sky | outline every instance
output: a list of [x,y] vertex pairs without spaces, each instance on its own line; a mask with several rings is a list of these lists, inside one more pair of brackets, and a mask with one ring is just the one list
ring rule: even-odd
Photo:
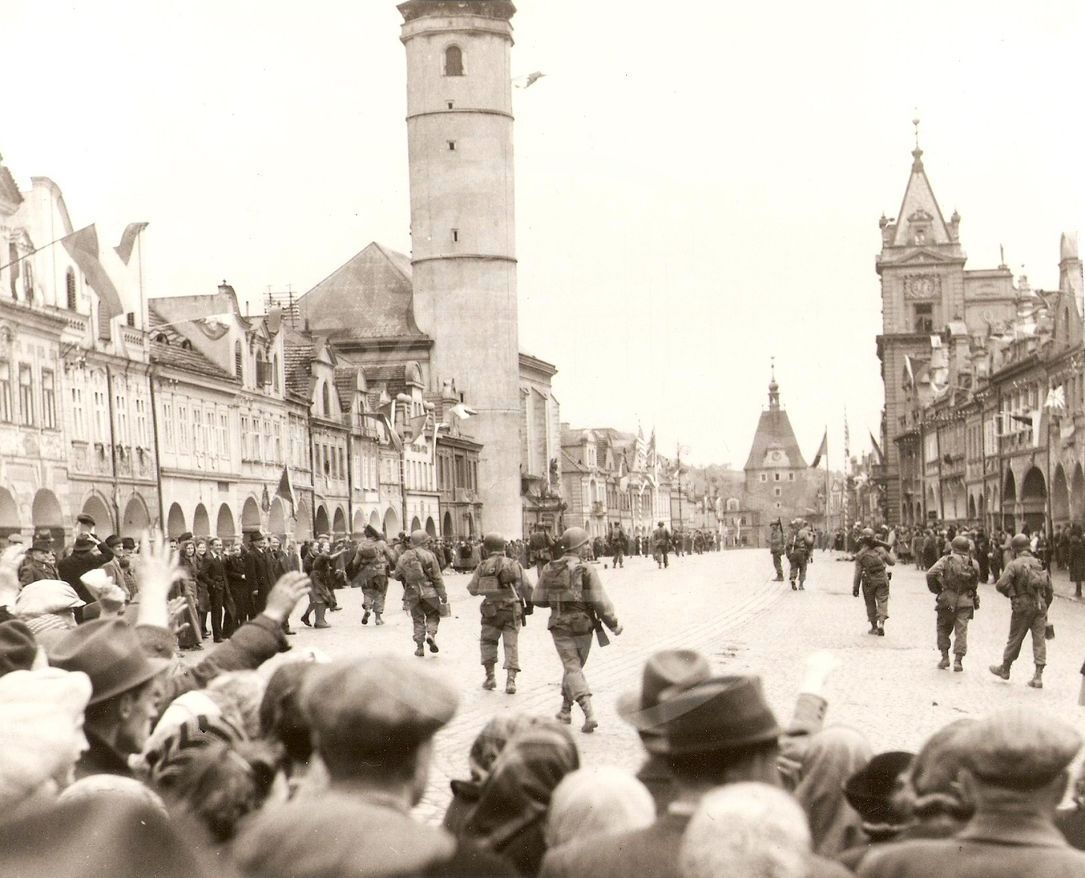
[[[1004,244],[1007,264],[1037,287],[1056,287],[1059,234],[1085,229],[1080,48],[1085,38],[1085,3],[1066,2],[744,3],[690,0],[679,5],[607,0],[519,0],[513,74],[546,73],[534,86],[514,91],[520,348],[554,363],[563,422],[656,431],[660,449],[696,463],[744,464],[767,392],[771,357],[800,446],[810,460],[827,426],[832,465],[842,466],[845,409],[853,454],[869,448],[868,432],[878,433],[882,392],[875,342],[880,325],[878,217],[896,217],[910,168],[916,116],[928,175],[946,216],[957,208],[969,268],[995,267]],[[304,4],[226,0],[147,3],[134,0],[0,0],[8,82],[0,152],[20,183],[47,175],[62,187],[75,227],[96,221],[103,241],[117,239],[127,221],[148,220],[143,260],[151,296],[209,292],[224,278],[255,307],[267,287],[303,293],[373,240],[410,252],[403,51],[394,1],[312,0]]]

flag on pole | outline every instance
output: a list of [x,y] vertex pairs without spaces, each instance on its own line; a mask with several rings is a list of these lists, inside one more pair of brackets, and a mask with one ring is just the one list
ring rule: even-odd
[[78,267],[100,299],[101,307],[110,319],[124,312],[118,292],[99,261],[99,252],[98,239],[95,225],[92,224],[63,238],[62,242],[69,255]]
[[292,515],[295,507],[295,499],[290,479],[289,469],[285,465],[274,496],[282,498],[290,503]]
[[884,463],[884,456],[879,444],[871,432],[868,431],[874,452],[876,453],[878,464]]
[[123,263],[128,264],[136,241],[139,235],[144,229],[148,227],[149,223],[145,222],[135,222],[127,225],[123,233],[119,244],[114,248]]
[[417,443],[419,439],[423,437],[425,432],[425,427],[430,416],[426,413],[409,419],[408,424],[408,428],[411,432],[412,439],[411,444]]
[[462,403],[458,403],[450,408],[448,413],[462,420],[478,414],[478,412]]
[[823,435],[823,436],[823,437],[813,460],[810,465],[812,469],[818,467],[823,456],[828,455],[827,444],[827,427]]

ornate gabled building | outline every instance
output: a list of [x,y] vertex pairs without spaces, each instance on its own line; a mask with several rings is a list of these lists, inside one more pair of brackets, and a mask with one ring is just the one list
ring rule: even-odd
[[981,334],[1015,317],[1018,292],[1014,286],[1012,273],[1004,264],[994,269],[965,269],[966,257],[959,238],[960,215],[955,211],[947,222],[935,197],[923,163],[923,153],[917,142],[903,200],[896,218],[880,217],[882,247],[874,265],[880,278],[883,327],[877,341],[885,397],[881,446],[885,452],[884,468],[876,470],[877,480],[885,490],[887,519],[891,523],[913,521],[924,508],[915,424],[909,422],[910,394],[914,392],[915,375],[928,369],[932,337],[952,323],[969,335]]

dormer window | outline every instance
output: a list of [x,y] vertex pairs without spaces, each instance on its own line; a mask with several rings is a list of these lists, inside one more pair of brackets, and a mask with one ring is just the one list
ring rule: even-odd
[[922,227],[915,230],[914,237],[914,243],[916,246],[925,244],[926,238],[926,230]]

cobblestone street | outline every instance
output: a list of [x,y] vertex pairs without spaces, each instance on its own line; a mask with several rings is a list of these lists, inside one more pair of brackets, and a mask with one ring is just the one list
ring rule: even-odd
[[[1032,670],[1030,645],[1027,641],[1008,685],[989,674],[986,667],[1000,659],[1009,621],[1009,603],[989,585],[982,587],[982,606],[971,626],[964,674],[936,670],[933,600],[919,571],[903,564],[895,568],[886,638],[869,637],[862,600],[851,597],[852,563],[837,560],[832,553],[817,553],[804,592],[792,592],[786,583],[773,583],[770,557],[765,550],[742,550],[673,559],[670,569],[659,571],[651,559],[633,558],[623,570],[599,569],[625,629],[605,650],[595,645],[586,669],[601,727],[591,736],[579,733],[579,711],[575,708],[573,729],[585,761],[636,768],[642,756],[636,734],[617,717],[614,704],[620,692],[637,688],[644,658],[654,650],[678,646],[698,649],[710,657],[718,673],[758,673],[781,722],[787,721],[800,683],[804,657],[816,649],[830,650],[840,661],[828,684],[829,722],[851,724],[866,733],[876,749],[915,748],[933,731],[947,722],[1017,700],[1035,704],[1076,724],[1082,714],[1077,702],[1085,627],[1085,609],[1074,600],[1058,599],[1051,613],[1058,639],[1051,641],[1043,691],[1026,688]],[[553,714],[560,704],[560,667],[544,624],[549,611],[539,610],[521,633],[519,693],[514,696],[480,690],[477,601],[466,593],[466,575],[449,574],[446,578],[454,615],[441,623],[440,653],[423,661],[455,681],[463,697],[459,713],[438,737],[436,761],[428,794],[419,811],[437,820],[449,798],[448,780],[465,775],[469,746],[483,723],[498,710]],[[344,611],[329,615],[333,629],[312,632],[294,618],[295,646],[315,646],[334,656],[412,651],[409,616],[399,610],[400,585],[390,583],[388,624],[381,628],[359,625],[361,593],[352,589],[337,592]]]

